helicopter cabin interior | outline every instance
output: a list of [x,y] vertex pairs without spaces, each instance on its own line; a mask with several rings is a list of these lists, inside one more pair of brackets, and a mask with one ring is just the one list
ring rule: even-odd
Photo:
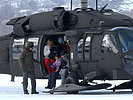
[[58,38],[61,37],[64,39],[65,42],[65,35],[46,35],[48,36],[43,36],[41,41],[40,52],[40,58],[41,64],[42,72],[44,76],[48,75],[48,71],[45,65],[44,60],[45,59],[44,52],[44,48],[46,44],[47,40],[49,40],[49,39],[53,41],[53,46],[57,46],[55,47],[59,46]]

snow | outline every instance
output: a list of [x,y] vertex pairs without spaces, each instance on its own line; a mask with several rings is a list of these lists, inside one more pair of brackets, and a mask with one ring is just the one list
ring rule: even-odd
[[[43,87],[47,86],[47,80],[45,79],[37,79],[37,91],[41,92],[38,94],[30,95],[32,94],[26,95],[24,95],[22,90],[22,86],[21,81],[22,83],[22,77],[15,77],[15,82],[10,82],[10,75],[8,75],[0,74],[0,100],[119,100],[117,99],[126,100],[131,100],[133,97],[133,92],[132,94],[131,90],[126,90],[116,91],[116,93],[114,93],[111,91],[104,90],[90,91],[80,92],[79,94],[71,95],[64,93],[56,93],[52,95],[47,93],[42,93],[42,91],[48,91]],[[124,81],[113,81],[112,84],[115,85],[122,83]],[[60,84],[60,80],[57,80],[57,86],[61,85]],[[31,89],[30,83],[30,79],[29,82],[29,86],[28,88],[30,94],[30,87]]]
[[118,6],[120,6],[119,11],[129,11],[129,13],[132,9],[133,11],[133,0],[124,0],[122,4],[120,5]]
[[31,10],[21,10],[18,12],[23,13],[25,13]]

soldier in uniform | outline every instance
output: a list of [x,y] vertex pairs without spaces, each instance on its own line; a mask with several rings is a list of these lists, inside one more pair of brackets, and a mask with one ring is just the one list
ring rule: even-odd
[[36,91],[36,82],[35,77],[34,66],[34,62],[37,63],[39,63],[39,61],[33,58],[33,54],[32,49],[34,45],[33,42],[26,42],[25,46],[24,47],[22,52],[21,53],[20,57],[19,58],[19,62],[23,72],[23,88],[24,94],[29,94],[27,89],[28,85],[28,76],[31,80],[31,83],[32,87],[31,94],[38,94],[40,93]]

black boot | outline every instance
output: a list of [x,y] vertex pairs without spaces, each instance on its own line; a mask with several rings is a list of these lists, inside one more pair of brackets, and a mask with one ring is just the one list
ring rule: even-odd
[[24,94],[29,94],[28,91],[24,91]]
[[48,88],[52,86],[48,86],[46,87],[44,88],[46,89],[50,89]]
[[50,86],[49,89],[54,89],[56,87],[54,86]]
[[26,92],[28,93],[23,93],[26,94],[28,95],[30,93]]
[[39,92],[33,92],[30,94],[39,94]]

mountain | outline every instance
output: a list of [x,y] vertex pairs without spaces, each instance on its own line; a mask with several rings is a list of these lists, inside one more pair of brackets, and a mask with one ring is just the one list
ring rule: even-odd
[[[23,16],[25,16],[41,12],[45,11],[49,11],[52,10],[53,7],[62,6],[66,8],[66,9],[70,9],[70,4],[71,0],[0,0],[0,34],[8,34],[12,32],[12,27],[10,26],[5,26],[6,22],[12,18]],[[133,15],[133,0],[98,0],[98,6],[100,10],[104,5],[108,4],[107,8],[109,9],[113,9],[115,11],[128,15],[132,17]],[[80,0],[73,0],[73,9],[81,7],[80,6]],[[95,0],[88,0],[88,7],[91,7],[95,9]]]

